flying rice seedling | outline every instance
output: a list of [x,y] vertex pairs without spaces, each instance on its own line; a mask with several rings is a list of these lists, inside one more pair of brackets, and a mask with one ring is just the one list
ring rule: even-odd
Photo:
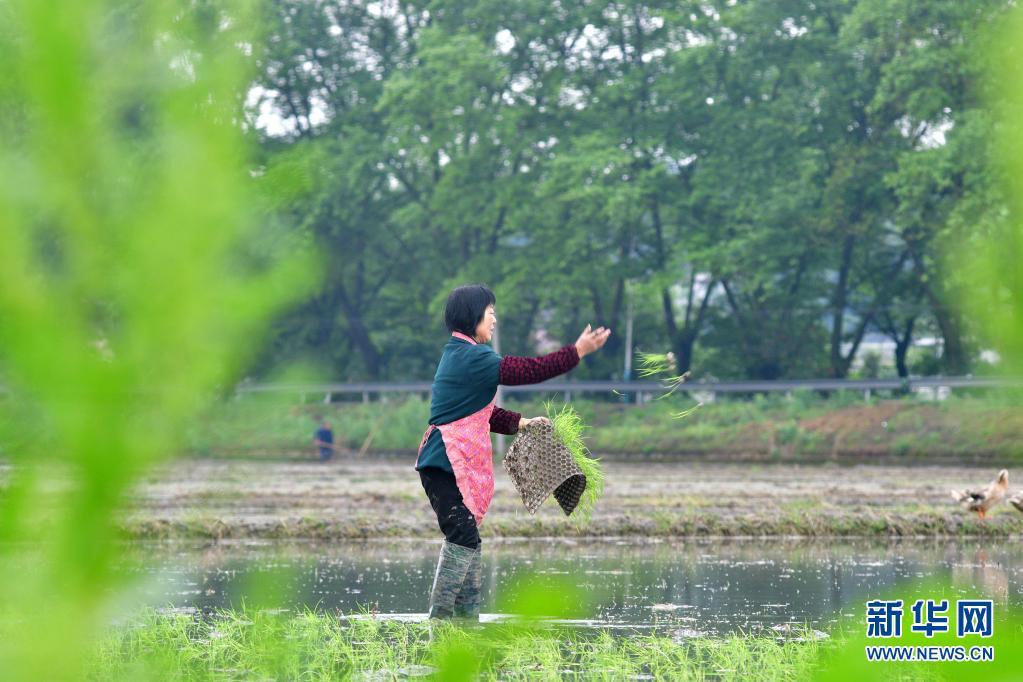
[[576,510],[581,518],[588,519],[604,490],[605,475],[599,460],[591,457],[582,437],[583,432],[586,427],[581,417],[570,404],[563,405],[560,410],[555,410],[553,403],[549,401],[545,403],[545,411],[552,424],[554,437],[568,449],[574,461],[586,478],[586,486]]
[[[636,355],[638,362],[637,374],[641,378],[648,378],[663,374],[673,374],[667,378],[661,380],[661,384],[667,391],[663,394],[654,399],[661,400],[672,395],[690,376],[691,372],[687,371],[679,375],[673,375],[677,370],[676,358],[672,352],[662,354],[637,351]],[[703,403],[699,402],[692,407],[673,414],[671,418],[678,419],[685,418],[701,407]]]

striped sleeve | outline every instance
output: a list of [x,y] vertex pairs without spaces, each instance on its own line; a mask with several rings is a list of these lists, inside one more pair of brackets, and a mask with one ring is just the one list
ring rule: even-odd
[[509,435],[517,434],[519,421],[521,418],[521,414],[495,406],[491,414],[489,422],[491,432]]
[[499,369],[499,383],[503,385],[522,385],[539,383],[569,371],[579,364],[579,356],[574,344],[563,347],[557,351],[543,356],[532,358],[505,356],[501,359]]

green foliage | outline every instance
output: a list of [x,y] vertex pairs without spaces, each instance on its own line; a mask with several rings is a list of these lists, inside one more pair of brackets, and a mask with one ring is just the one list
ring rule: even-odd
[[860,378],[879,378],[881,371],[881,365],[882,359],[879,353],[873,351],[864,354],[861,368],[860,369]]
[[[575,372],[582,378],[620,375],[624,319],[631,307],[637,345],[673,349],[680,373],[719,377],[847,376],[864,334],[878,331],[906,345],[923,335],[941,336],[944,352],[936,359],[943,373],[966,372],[994,329],[978,327],[973,312],[953,304],[990,293],[956,259],[1012,237],[1001,232],[1012,193],[1002,187],[1015,156],[993,154],[989,143],[1014,106],[1011,92],[980,77],[997,60],[983,48],[1012,3],[886,0],[653,4],[550,6],[486,1],[434,8],[407,3],[376,12],[361,4],[283,0],[263,3],[268,36],[253,47],[261,96],[247,112],[253,122],[269,107],[282,130],[256,126],[269,177],[286,193],[284,224],[331,257],[322,286],[280,321],[275,343],[254,362],[253,372],[265,376],[275,365],[311,355],[322,362],[329,379],[428,377],[435,364],[444,297],[454,284],[485,280],[499,295],[503,353],[530,355],[540,329],[552,340],[570,341],[588,321],[615,329],[607,347]],[[295,165],[291,149],[307,150],[314,163]],[[1012,282],[1011,259],[1002,264],[1000,282]]]
[[[1023,77],[1020,48],[1023,31],[1023,12],[1017,6],[1008,19],[988,30],[989,49],[983,53],[986,58],[982,89],[992,121],[988,143],[991,149],[991,166],[998,172],[998,188],[1005,201],[988,208],[996,215],[977,227],[963,257],[955,259],[960,276],[974,278],[980,284],[964,297],[963,305],[973,312],[994,340],[1002,357],[1004,372],[1017,375],[1023,363],[1023,277],[1018,263],[1023,250],[1023,206],[1020,192],[1023,175],[1023,129],[1020,125],[1020,113],[1023,109]],[[963,244],[950,248],[950,257],[960,256]]]
[[[179,450],[181,430],[211,393],[236,382],[273,312],[308,291],[316,265],[292,250],[273,249],[272,224],[252,183],[248,148],[236,123],[249,72],[241,45],[257,39],[247,3],[117,3],[95,0],[47,3],[18,0],[2,6],[0,101],[5,112],[0,152],[0,375],[11,396],[0,401],[0,442],[13,473],[0,501],[0,610],[18,620],[19,627],[0,640],[0,668],[8,679],[82,679],[82,656],[98,623],[111,614],[112,566],[120,553],[113,518],[130,486],[146,468]],[[67,486],[47,485],[57,473],[69,476]]]

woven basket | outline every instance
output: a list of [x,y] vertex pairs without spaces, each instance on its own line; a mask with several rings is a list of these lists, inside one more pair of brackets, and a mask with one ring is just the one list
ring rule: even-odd
[[553,425],[544,421],[536,421],[521,429],[505,455],[503,462],[522,498],[524,505],[532,515],[552,493],[567,516],[575,510],[586,487],[586,478],[576,463],[569,449],[554,437]]

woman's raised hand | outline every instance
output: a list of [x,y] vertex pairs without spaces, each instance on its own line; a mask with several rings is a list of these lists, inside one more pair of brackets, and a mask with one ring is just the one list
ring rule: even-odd
[[603,347],[611,333],[611,330],[601,327],[595,330],[591,330],[591,325],[587,325],[586,329],[582,332],[575,344],[579,357],[581,358]]

